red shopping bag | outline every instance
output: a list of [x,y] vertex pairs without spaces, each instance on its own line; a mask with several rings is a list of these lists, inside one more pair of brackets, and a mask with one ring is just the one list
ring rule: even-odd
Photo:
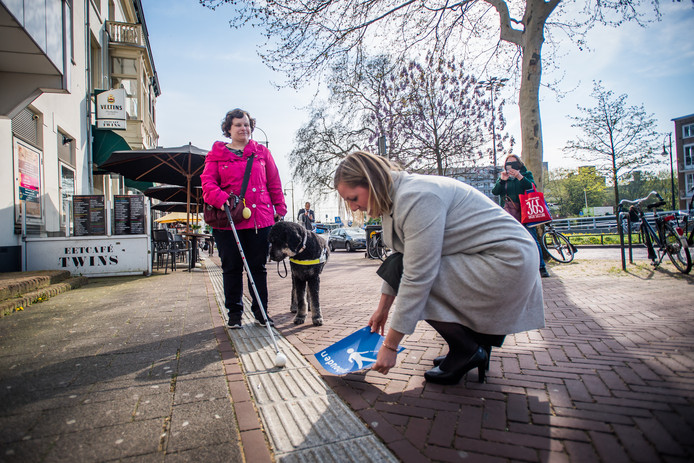
[[524,194],[519,195],[520,204],[521,206],[521,222],[527,226],[537,226],[552,221],[550,213],[542,192],[538,192],[533,186],[533,189],[528,191]]

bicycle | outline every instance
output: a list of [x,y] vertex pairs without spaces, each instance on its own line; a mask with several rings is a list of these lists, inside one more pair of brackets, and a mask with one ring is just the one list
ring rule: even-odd
[[[618,212],[629,212],[630,221],[640,223],[640,232],[642,240],[648,250],[648,257],[651,261],[651,265],[656,268],[661,264],[666,253],[678,270],[684,274],[689,273],[692,267],[692,262],[687,240],[681,227],[677,223],[675,214],[662,215],[658,213],[657,208],[667,204],[657,192],[653,191],[645,197],[634,200],[621,200],[618,206]],[[655,229],[648,221],[644,208],[652,212],[655,225]],[[655,203],[645,204],[654,197],[657,201]]]
[[681,219],[682,221],[681,227],[683,230],[689,246],[694,246],[694,187],[689,191],[693,193],[690,199],[689,207],[687,212],[675,212],[678,220],[678,226]]
[[382,237],[382,230],[375,230],[370,233],[369,239],[367,243],[367,253],[370,258],[377,258],[384,261],[391,252],[391,251],[385,244]]
[[545,224],[545,230],[540,239],[540,243],[543,248],[552,259],[561,263],[570,263],[574,258],[576,250],[575,246],[570,243],[569,239],[554,228],[551,222]]

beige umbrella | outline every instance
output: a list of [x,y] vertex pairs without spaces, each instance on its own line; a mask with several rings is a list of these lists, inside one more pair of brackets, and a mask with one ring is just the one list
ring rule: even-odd
[[[179,212],[172,212],[160,218],[155,220],[155,222],[160,223],[187,223],[187,214]],[[192,214],[190,217],[190,222],[199,222],[201,219],[199,215]]]

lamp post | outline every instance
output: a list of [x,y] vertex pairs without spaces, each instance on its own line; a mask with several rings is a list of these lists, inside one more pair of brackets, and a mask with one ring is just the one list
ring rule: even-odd
[[269,143],[267,135],[264,131],[264,130],[259,127],[255,126],[257,127],[254,127],[254,130],[260,130],[264,136],[265,138],[265,142],[260,142],[266,146],[266,148],[269,148]]
[[478,81],[476,88],[483,88],[490,91],[491,99],[492,130],[493,146],[493,174],[496,178],[497,154],[495,128],[495,115],[494,96],[500,87],[504,87],[509,78],[502,78],[492,77],[487,80]]
[[[676,209],[675,189],[674,178],[674,172],[672,152],[672,142],[671,137],[672,133],[668,133],[669,143],[669,154],[671,173],[671,182],[672,204],[672,210]],[[668,155],[665,144],[665,140],[663,140],[663,155]]]
[[285,188],[283,192],[285,196],[287,195],[287,191],[291,191],[292,205],[292,222],[294,221],[296,216],[295,212],[294,199],[294,193],[293,180],[291,183],[291,188]]

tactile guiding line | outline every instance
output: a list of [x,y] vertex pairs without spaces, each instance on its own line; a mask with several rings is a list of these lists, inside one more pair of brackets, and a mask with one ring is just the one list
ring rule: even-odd
[[[254,323],[250,308],[250,302],[244,297],[244,323],[241,329],[227,330],[238,354],[253,398],[259,411],[268,439],[277,459],[286,462],[320,461],[325,462],[394,462],[398,461],[387,448],[366,426],[358,417],[327,385],[309,362],[273,327],[273,333],[280,349],[287,357],[287,365],[283,368],[274,367],[276,353],[267,329]],[[213,286],[219,307],[224,308],[224,296],[221,269],[208,258],[205,264]],[[225,322],[227,316],[222,309]]]

